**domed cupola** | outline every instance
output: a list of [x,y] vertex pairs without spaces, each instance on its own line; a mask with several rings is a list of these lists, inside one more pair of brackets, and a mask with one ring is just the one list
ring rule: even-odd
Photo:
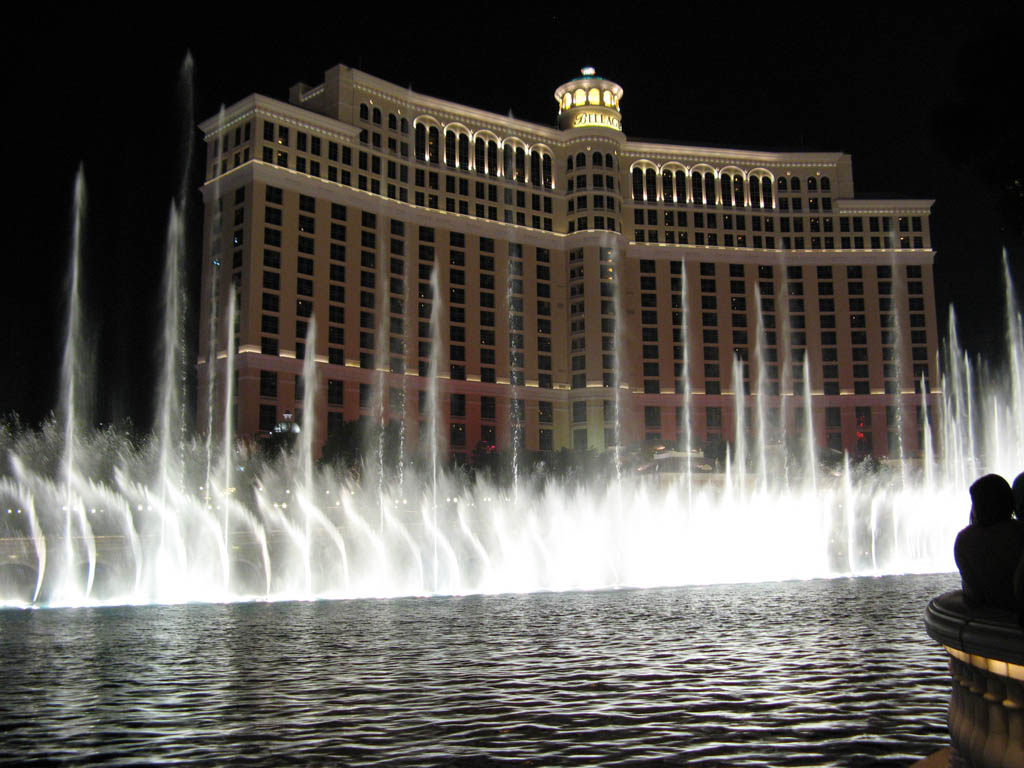
[[579,129],[605,129],[622,132],[622,125],[619,105],[623,92],[622,86],[598,76],[593,67],[584,67],[581,71],[581,75],[557,88],[554,95],[559,104],[559,126],[562,130]]

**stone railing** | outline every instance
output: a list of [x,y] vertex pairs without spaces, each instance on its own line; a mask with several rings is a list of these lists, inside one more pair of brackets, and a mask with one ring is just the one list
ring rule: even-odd
[[1024,768],[1024,633],[1014,613],[967,604],[961,591],[954,591],[933,599],[926,610],[925,623],[928,634],[942,645],[949,655],[949,665],[953,683],[949,706],[948,723],[953,750],[950,768]]

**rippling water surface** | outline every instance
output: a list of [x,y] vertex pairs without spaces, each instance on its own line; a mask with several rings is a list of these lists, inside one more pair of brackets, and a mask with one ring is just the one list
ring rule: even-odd
[[721,766],[904,765],[944,745],[948,681],[944,654],[925,634],[921,618],[928,599],[959,584],[953,574],[657,589],[461,597],[0,611],[0,761],[23,763],[55,761],[374,765],[477,764],[584,765],[664,764]]

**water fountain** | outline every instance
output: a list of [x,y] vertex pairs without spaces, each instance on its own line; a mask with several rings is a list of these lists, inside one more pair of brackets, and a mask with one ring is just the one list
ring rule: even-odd
[[[685,455],[690,458],[693,452],[692,416],[691,412],[692,392],[690,381],[690,349],[688,319],[688,290],[685,263],[680,260],[680,312],[681,320],[679,329],[681,353],[680,373],[677,385],[683,394],[683,440],[681,446]],[[687,504],[692,504],[693,480],[692,464],[688,459],[685,468],[685,476]]]
[[[360,481],[315,468],[313,454],[317,369],[310,321],[303,374],[305,392],[297,457],[269,465],[258,478],[241,479],[227,412],[206,414],[206,424],[224,424],[219,447],[206,438],[197,443],[183,433],[182,270],[183,226],[178,204],[170,209],[166,252],[163,372],[155,436],[143,447],[109,432],[89,433],[76,427],[77,354],[82,347],[80,302],[75,279],[85,184],[76,185],[71,291],[61,426],[3,435],[7,465],[0,480],[0,599],[6,605],[53,605],[510,592],[824,577],[837,575],[945,571],[954,568],[949,543],[965,520],[966,484],[983,470],[1013,476],[1024,464],[1024,449],[1011,435],[1024,432],[1021,319],[1005,264],[1009,376],[979,375],[959,346],[952,314],[942,390],[945,403],[936,428],[943,448],[938,462],[928,452],[922,467],[904,462],[898,472],[863,472],[849,463],[829,474],[816,468],[806,356],[802,399],[806,456],[802,479],[773,467],[765,450],[768,422],[759,342],[757,392],[743,392],[745,360],[735,360],[737,438],[727,472],[713,483],[698,483],[686,472],[677,484],[652,484],[618,469],[610,479],[582,484],[514,474],[514,493],[445,470],[438,397],[442,295],[436,268],[433,273],[432,346],[427,401],[427,465],[392,478],[381,454]],[[231,291],[220,327],[233,340],[235,301]],[[375,399],[378,418],[386,415],[384,375],[377,375]],[[222,387],[232,388],[234,343],[228,343]],[[381,324],[378,369],[383,366],[388,328]]]

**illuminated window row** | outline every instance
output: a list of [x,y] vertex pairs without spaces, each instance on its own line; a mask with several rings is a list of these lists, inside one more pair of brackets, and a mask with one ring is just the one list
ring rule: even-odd
[[612,90],[593,87],[587,88],[579,87],[571,91],[567,91],[561,96],[560,106],[562,110],[583,106],[602,106],[618,110],[619,104],[619,97]]
[[431,118],[418,118],[415,122],[415,156],[417,160],[437,164],[444,163],[450,167],[462,169],[553,189],[554,185],[552,159],[552,151],[544,145],[529,146],[519,139],[511,137],[502,140],[489,131],[478,131],[474,137],[467,127],[459,125],[442,126]]

